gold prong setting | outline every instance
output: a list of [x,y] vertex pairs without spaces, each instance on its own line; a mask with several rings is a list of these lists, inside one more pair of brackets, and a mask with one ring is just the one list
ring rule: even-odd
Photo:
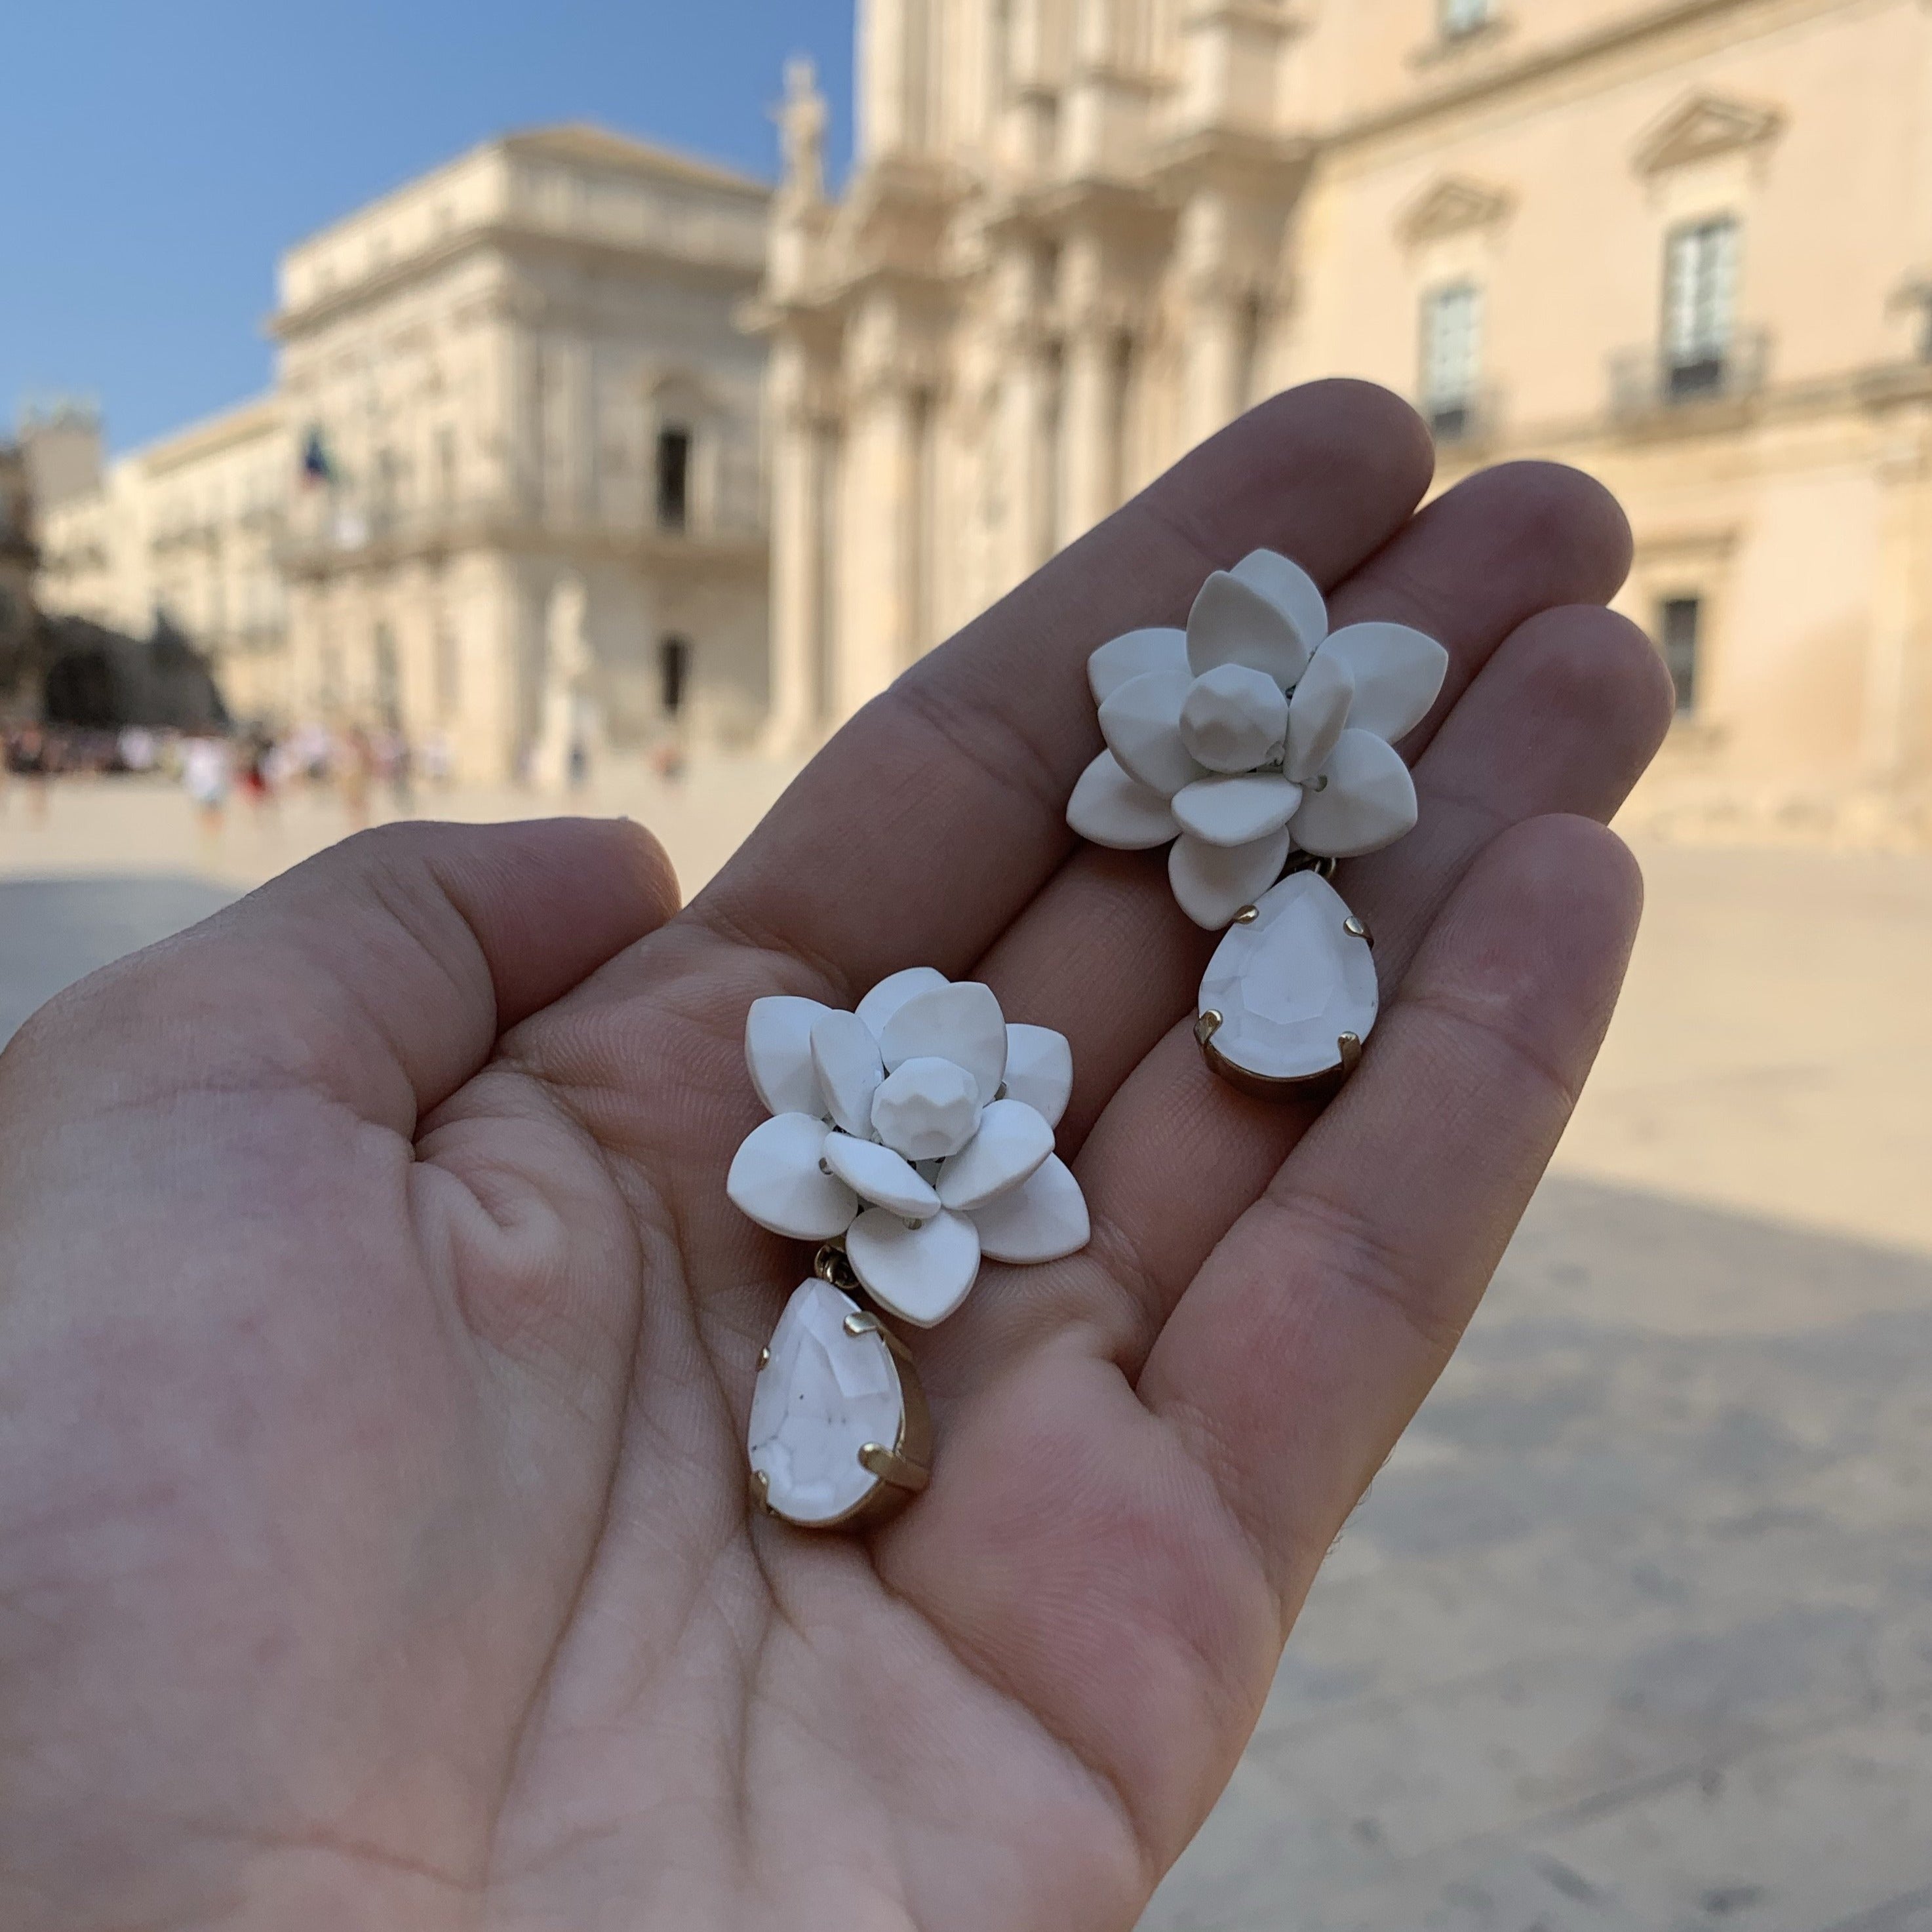
[[[844,1257],[828,1245],[817,1257],[812,1276],[795,1290],[770,1342],[761,1352],[747,1442],[753,1466],[752,1499],[760,1509],[798,1528],[866,1528],[883,1522],[928,1485],[931,1471],[931,1422],[910,1352],[890,1324],[837,1285]],[[837,1392],[823,1409],[800,1402],[792,1378],[800,1346],[844,1354],[836,1373]]]
[[1245,1093],[1268,1099],[1324,1098],[1354,1072],[1377,1014],[1379,1000],[1370,927],[1336,892],[1321,866],[1311,861],[1293,868],[1227,929],[1204,978],[1193,1031],[1206,1064],[1216,1076]]

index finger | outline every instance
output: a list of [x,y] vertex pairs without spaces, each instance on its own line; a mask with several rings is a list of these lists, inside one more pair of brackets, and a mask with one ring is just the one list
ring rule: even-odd
[[734,938],[809,961],[848,1000],[894,970],[923,963],[954,974],[969,966],[1053,873],[1073,842],[1064,814],[1076,779],[1101,746],[1084,662],[1097,645],[1131,628],[1181,622],[1205,574],[1263,545],[1287,553],[1328,588],[1381,547],[1411,514],[1430,481],[1433,453],[1420,420],[1400,399],[1372,385],[1336,380],[1279,394],[1222,430],[895,683],[845,725],[800,778],[691,911]]

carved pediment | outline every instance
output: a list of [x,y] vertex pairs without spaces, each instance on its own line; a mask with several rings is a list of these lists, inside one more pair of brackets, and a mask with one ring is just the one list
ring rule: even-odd
[[1774,106],[1710,94],[1696,94],[1678,104],[1640,140],[1634,158],[1639,172],[1653,174],[1726,152],[1759,145],[1775,137],[1784,124],[1784,114]]
[[1400,219],[1400,229],[1404,240],[1412,244],[1489,226],[1500,221],[1508,213],[1513,199],[1503,190],[1488,187],[1465,178],[1449,177],[1436,182],[1409,207]]

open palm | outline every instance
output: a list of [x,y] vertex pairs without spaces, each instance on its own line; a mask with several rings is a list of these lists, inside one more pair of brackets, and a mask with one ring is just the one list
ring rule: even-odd
[[[1420,425],[1381,392],[1334,383],[1279,398],[1221,435],[902,680],[836,737],[718,880],[686,911],[651,842],[621,823],[395,830],[352,840],[200,928],[64,995],[0,1058],[0,1921],[11,1928],[220,1926],[1096,1932],[1129,1926],[1230,1774],[1322,1556],[1449,1354],[1550,1153],[1606,1022],[1637,913],[1634,868],[1601,827],[1661,733],[1668,686],[1641,634],[1601,608],[1628,562],[1622,520],[1594,484],[1538,465],[1479,476],[1415,514],[1430,471]],[[749,1508],[742,1439],[758,1352],[808,1258],[725,1204],[730,1154],[760,1114],[741,1058],[748,1004],[784,992],[841,1004],[911,963],[989,982],[1009,1015],[1070,1036],[1077,1086],[1060,1136],[1094,1214],[1090,1249],[1049,1268],[988,1270],[958,1316],[914,1342],[938,1442],[931,1489],[871,1538],[805,1534]],[[1454,660],[1437,710],[1406,744],[1422,802],[1419,830],[1341,882],[1376,934],[1386,1012],[1356,1076],[1324,1113],[1244,1099],[1204,1070],[1188,1022],[1209,940],[1173,906],[1160,858],[1077,848],[1061,814],[1098,742],[1084,660],[1118,631],[1179,620],[1204,574],[1264,544],[1293,555],[1331,590],[1338,621],[1390,616],[1442,637]]]

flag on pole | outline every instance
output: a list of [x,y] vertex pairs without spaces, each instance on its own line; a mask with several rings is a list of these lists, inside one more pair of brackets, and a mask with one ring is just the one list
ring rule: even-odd
[[334,482],[334,471],[320,427],[311,427],[306,434],[301,458],[300,471],[304,485],[328,484]]

